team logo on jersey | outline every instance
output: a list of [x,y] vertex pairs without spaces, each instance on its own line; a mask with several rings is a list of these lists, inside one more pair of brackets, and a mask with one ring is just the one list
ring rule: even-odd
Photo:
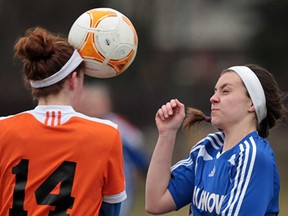
[[236,155],[234,154],[233,154],[228,161],[229,161],[232,166],[235,166],[236,162],[235,164]]
[[212,170],[209,174],[208,176],[211,177],[213,177],[215,173],[216,169],[215,164]]

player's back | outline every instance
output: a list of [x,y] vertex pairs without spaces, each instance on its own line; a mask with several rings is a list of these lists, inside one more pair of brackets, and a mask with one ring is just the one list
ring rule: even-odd
[[111,122],[83,116],[71,109],[52,109],[48,110],[34,110],[0,120],[0,169],[1,173],[0,182],[0,215],[26,215],[37,215],[41,216],[52,215],[98,215],[103,198],[112,203],[122,202],[125,196],[121,139],[116,125]]

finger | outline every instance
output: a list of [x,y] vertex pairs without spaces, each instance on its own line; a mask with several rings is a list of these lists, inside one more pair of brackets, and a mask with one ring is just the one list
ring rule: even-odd
[[163,113],[163,116],[166,118],[170,117],[169,116],[168,112],[169,114],[169,107],[168,103],[164,105],[162,105],[161,109]]
[[170,102],[173,109],[177,107],[177,99],[172,99]]
[[160,108],[157,113],[156,116],[162,120],[163,122],[165,120],[163,112],[161,108]]
[[176,106],[180,109],[185,109],[185,105],[182,103],[177,99],[175,99],[175,103],[178,104]]
[[172,102],[167,102],[169,103],[166,103],[167,114],[170,116],[174,114],[174,109],[171,103]]

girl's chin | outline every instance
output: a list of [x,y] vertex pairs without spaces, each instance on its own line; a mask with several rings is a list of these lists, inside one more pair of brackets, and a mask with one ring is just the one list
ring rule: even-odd
[[222,129],[220,128],[222,128],[220,123],[217,119],[212,117],[211,119],[211,123],[212,125],[220,130]]

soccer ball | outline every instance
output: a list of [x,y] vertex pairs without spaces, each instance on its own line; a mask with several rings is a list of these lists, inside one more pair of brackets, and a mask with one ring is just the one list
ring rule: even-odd
[[131,21],[124,15],[118,11],[110,8],[96,8],[87,11],[79,16],[73,24],[69,32],[68,39],[69,43],[77,49],[84,60],[84,73],[90,76],[98,78],[110,78],[119,75],[127,69],[133,61],[136,55],[138,44],[138,39],[136,31]]

